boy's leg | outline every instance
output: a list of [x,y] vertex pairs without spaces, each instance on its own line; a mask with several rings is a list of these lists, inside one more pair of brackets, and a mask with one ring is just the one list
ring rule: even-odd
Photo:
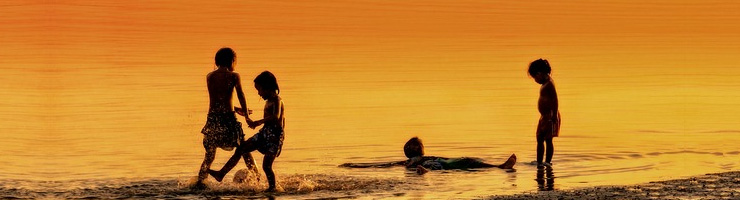
[[554,138],[550,137],[545,140],[545,141],[547,145],[546,153],[546,157],[545,162],[547,163],[551,163],[552,158],[554,153],[554,146],[552,141],[553,139]]
[[216,147],[205,147],[206,153],[205,152],[205,157],[203,161],[198,175],[198,179],[197,184],[201,184],[203,180],[207,179],[209,169],[211,165],[215,158]]
[[495,165],[483,162],[481,160],[474,158],[463,158],[457,161],[458,163],[459,161],[458,166],[462,166],[461,169],[465,169],[486,168],[491,168],[512,169],[516,162],[516,158],[515,154],[512,154],[505,162],[500,165]]
[[544,151],[545,151],[543,141],[544,143],[544,138],[538,135],[537,138],[537,156],[536,161],[537,159],[537,164],[540,165],[542,164]]
[[265,155],[263,161],[263,171],[264,171],[268,181],[269,187],[266,191],[271,192],[276,190],[276,180],[275,175],[272,168],[272,165],[274,161],[275,157],[274,155]]
[[516,155],[514,154],[512,154],[504,163],[498,166],[499,168],[504,169],[512,169],[516,163]]
[[[255,150],[253,143],[248,140],[243,142],[240,146],[236,148],[235,152],[232,156],[222,168],[221,170],[217,171],[209,170],[209,172],[216,180],[220,182],[227,173],[236,166],[239,160],[245,153],[250,153],[250,152]],[[251,158],[251,153],[250,156]]]

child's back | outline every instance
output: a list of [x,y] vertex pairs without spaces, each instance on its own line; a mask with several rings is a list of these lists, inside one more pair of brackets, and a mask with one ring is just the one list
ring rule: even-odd
[[232,111],[232,96],[235,86],[238,81],[238,74],[227,70],[223,70],[219,69],[209,73],[207,76],[207,84],[209,95],[210,102],[209,107],[209,113],[226,113]]
[[234,68],[235,54],[231,48],[222,48],[217,52],[215,60],[218,68],[210,73],[206,76],[207,86],[209,94],[209,110],[206,124],[201,131],[204,135],[204,147],[207,149],[214,147],[219,147],[226,150],[230,150],[237,146],[244,137],[243,131],[241,125],[236,119],[234,111],[232,109],[232,94],[236,88],[240,103],[243,108],[247,106],[242,90],[238,73],[233,72]]

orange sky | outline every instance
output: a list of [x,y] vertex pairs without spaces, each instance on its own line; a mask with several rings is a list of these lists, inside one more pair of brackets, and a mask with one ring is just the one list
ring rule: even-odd
[[[534,58],[545,57],[560,61],[561,71],[576,85],[590,84],[593,79],[580,79],[602,71],[607,78],[622,78],[622,83],[641,82],[644,78],[632,75],[688,74],[715,75],[740,72],[734,61],[740,50],[740,3],[733,1],[560,1],[556,2],[538,1],[515,2],[507,1],[357,1],[335,2],[298,1],[294,2],[217,1],[32,1],[0,3],[0,68],[49,72],[41,75],[27,74],[35,78],[6,77],[6,82],[20,82],[52,90],[64,88],[65,84],[43,84],[32,80],[49,79],[63,82],[68,79],[78,79],[81,70],[90,69],[114,73],[122,68],[142,72],[164,72],[185,76],[202,72],[188,67],[194,65],[211,66],[212,51],[222,46],[234,46],[244,66],[293,66],[289,71],[306,72],[337,69],[337,65],[324,65],[302,68],[307,63],[352,63],[341,68],[388,70],[419,67],[413,63],[423,63],[425,68],[444,69],[462,62],[479,62],[484,64],[467,68],[511,68],[509,64],[522,65]],[[685,86],[693,83],[678,81]]]
[[[725,46],[737,46],[740,30],[740,15],[736,11],[740,6],[735,1],[560,1],[551,3],[546,1],[513,2],[509,1],[429,1],[420,2],[400,1],[364,1],[330,2],[300,1],[290,3],[241,1],[213,2],[194,1],[190,2],[178,1],[38,1],[0,5],[1,41],[4,45],[1,53],[7,56],[23,56],[29,53],[48,50],[52,57],[86,56],[108,51],[123,54],[143,48],[166,55],[171,53],[158,51],[187,51],[176,47],[184,43],[206,45],[214,43],[240,45],[262,50],[287,48],[325,51],[347,47],[366,48],[403,48],[421,50],[438,45],[453,45],[461,41],[483,41],[485,46],[566,45],[575,49],[598,46],[635,49],[659,45],[669,48],[712,46],[721,49]],[[134,36],[140,40],[130,45],[115,43],[119,35]],[[51,59],[63,63],[69,61]]]
[[[453,68],[473,70],[510,70],[515,66],[524,68],[527,62],[538,57],[551,58],[556,65],[555,74],[561,86],[571,90],[571,94],[592,94],[607,98],[629,98],[633,91],[609,91],[616,94],[597,94],[617,85],[648,87],[652,83],[660,85],[677,85],[680,89],[660,91],[667,96],[689,96],[711,91],[723,94],[723,84],[735,84],[731,80],[716,82],[718,76],[740,73],[734,61],[740,50],[740,3],[732,1],[560,1],[556,2],[538,1],[517,2],[505,1],[357,1],[335,2],[298,1],[293,2],[217,1],[35,1],[0,3],[0,68],[19,71],[28,70],[48,73],[4,77],[5,87],[42,89],[44,98],[55,99],[62,90],[95,88],[100,89],[121,87],[94,74],[111,75],[133,73],[142,76],[164,74],[181,79],[169,79],[175,84],[200,84],[197,77],[210,69],[214,50],[224,46],[235,47],[242,71],[270,68],[290,79],[290,73],[303,73],[331,84],[344,79],[325,76],[325,71],[355,70],[357,78],[393,81],[406,80],[425,80],[431,76],[445,76],[451,73],[418,75],[401,73],[397,70],[420,68],[442,70]],[[527,80],[525,74],[517,72],[505,76],[516,80]],[[696,104],[706,101],[699,97],[689,101]],[[695,76],[706,82],[693,82]],[[686,97],[672,101],[687,102]]]

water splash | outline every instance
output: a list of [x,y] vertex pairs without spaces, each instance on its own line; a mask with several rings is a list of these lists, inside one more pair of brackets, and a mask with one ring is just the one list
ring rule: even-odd
[[12,188],[7,185],[0,186],[0,198],[11,199],[109,199],[132,198],[181,199],[196,199],[206,197],[223,197],[248,198],[263,197],[267,195],[274,196],[311,194],[320,198],[332,198],[333,193],[341,191],[345,193],[363,193],[367,194],[388,192],[401,189],[405,190],[412,188],[401,185],[407,185],[403,179],[368,177],[362,176],[317,174],[297,174],[291,175],[278,176],[278,192],[270,193],[263,192],[267,187],[266,179],[246,179],[241,182],[228,181],[218,182],[211,178],[205,181],[206,189],[196,189],[192,187],[198,177],[184,177],[173,179],[155,179],[133,180],[110,179],[104,180],[78,180],[68,182],[74,186],[59,187],[68,189],[47,188],[39,187],[38,189]]
[[[359,176],[340,175],[318,174],[298,174],[296,175],[290,175],[282,177],[278,177],[277,183],[278,190],[280,194],[303,194],[316,191],[349,191],[353,190],[376,191],[390,190],[405,182],[400,179],[367,177]],[[208,188],[204,192],[208,193],[233,194],[237,193],[242,194],[257,194],[268,188],[267,181],[256,181],[252,180],[243,182],[217,182],[209,178],[206,182]],[[189,189],[195,183],[196,177],[192,177],[189,179],[184,179],[178,180],[178,189]]]

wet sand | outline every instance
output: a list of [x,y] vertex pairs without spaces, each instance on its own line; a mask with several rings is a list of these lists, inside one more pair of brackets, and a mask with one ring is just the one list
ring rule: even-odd
[[498,200],[507,199],[521,200],[528,199],[740,199],[740,171],[716,173],[692,177],[691,178],[660,181],[628,186],[602,186],[567,190],[545,191],[524,194],[493,196],[486,199],[494,199]]

